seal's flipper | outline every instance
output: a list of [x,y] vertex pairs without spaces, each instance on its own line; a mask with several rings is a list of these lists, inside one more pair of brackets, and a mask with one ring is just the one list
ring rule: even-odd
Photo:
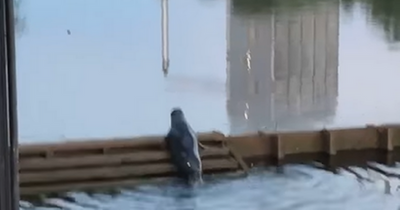
[[170,147],[169,141],[168,137],[165,137],[164,140],[163,144],[164,143],[162,146],[165,148],[163,149],[169,149]]
[[174,130],[172,129],[168,132],[167,136],[164,137],[164,141],[166,148],[168,148],[169,149],[171,145],[171,141],[172,141],[177,138],[179,138],[179,134],[176,134],[178,133]]

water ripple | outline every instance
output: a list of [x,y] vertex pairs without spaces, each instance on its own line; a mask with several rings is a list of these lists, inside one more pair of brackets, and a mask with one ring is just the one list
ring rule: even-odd
[[[29,208],[29,204],[25,202],[23,209],[42,209],[105,210],[128,209],[165,210],[198,210],[215,209],[220,210],[231,209],[266,209],[283,210],[344,209],[381,209],[399,209],[400,201],[398,197],[397,187],[400,180],[396,178],[390,177],[369,168],[352,167],[339,169],[337,173],[302,165],[287,165],[278,170],[274,167],[254,169],[246,178],[228,178],[224,176],[206,177],[206,184],[195,189],[188,189],[174,181],[156,185],[144,185],[129,189],[121,189],[115,194],[107,194],[103,193],[91,194],[80,192],[66,194],[63,198],[48,198],[43,200],[42,204]],[[400,174],[399,168],[384,166],[377,164],[370,164],[381,168],[385,173]]]

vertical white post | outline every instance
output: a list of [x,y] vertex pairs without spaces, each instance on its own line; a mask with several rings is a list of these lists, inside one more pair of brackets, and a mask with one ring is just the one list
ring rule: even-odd
[[168,29],[168,0],[162,0],[162,63],[164,75],[166,75],[168,74],[169,62],[169,56]]

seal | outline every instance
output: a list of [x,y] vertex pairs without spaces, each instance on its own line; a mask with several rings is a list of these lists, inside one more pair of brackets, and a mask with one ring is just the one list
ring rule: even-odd
[[199,153],[199,143],[196,135],[186,120],[183,111],[179,108],[174,108],[171,113],[171,126],[169,131],[165,139],[166,146],[170,153],[172,163],[177,170],[179,177],[184,179],[190,185],[194,185],[202,182],[202,164],[201,159]]

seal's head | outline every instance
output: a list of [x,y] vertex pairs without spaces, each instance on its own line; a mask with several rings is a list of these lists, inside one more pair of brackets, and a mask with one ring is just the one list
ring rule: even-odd
[[174,108],[173,108],[171,112],[171,116],[182,115],[183,115],[183,112],[181,108],[177,107],[176,107]]
[[171,113],[171,117],[172,121],[174,119],[178,120],[176,119],[184,119],[184,115],[183,111],[179,108],[174,108]]
[[181,122],[185,122],[185,119],[183,111],[179,108],[174,108],[171,113],[171,124],[176,124]]

